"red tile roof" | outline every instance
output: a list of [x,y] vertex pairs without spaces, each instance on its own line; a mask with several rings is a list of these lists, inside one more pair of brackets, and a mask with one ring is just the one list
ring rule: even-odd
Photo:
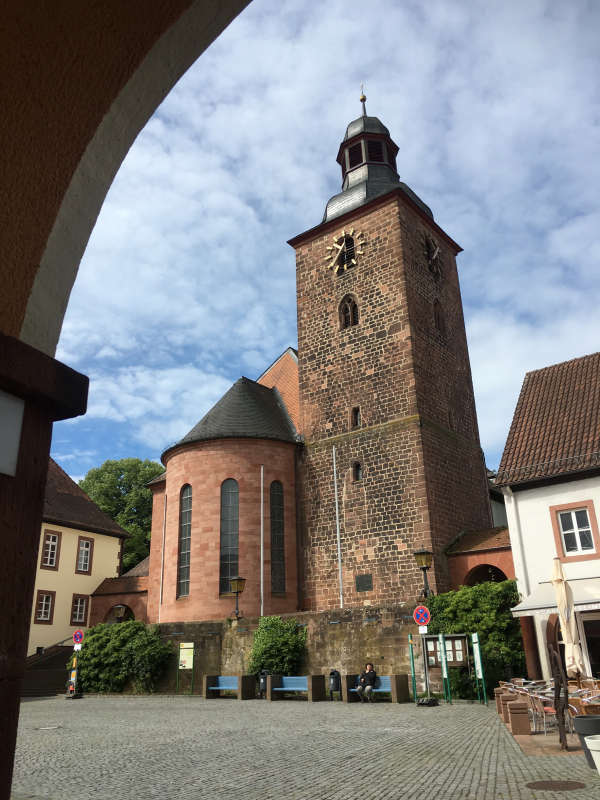
[[129,533],[122,528],[100,509],[80,487],[67,475],[53,459],[49,459],[48,473],[44,500],[43,521],[57,525],[124,538],[129,537]]
[[446,555],[452,555],[480,551],[496,549],[510,549],[511,546],[508,528],[504,526],[472,532],[463,532],[454,540],[446,550]]
[[496,479],[497,485],[510,485],[584,471],[600,466],[600,352],[537,370],[526,374]]

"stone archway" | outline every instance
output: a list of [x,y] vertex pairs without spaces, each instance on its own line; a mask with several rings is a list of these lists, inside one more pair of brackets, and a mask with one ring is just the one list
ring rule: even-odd
[[127,0],[109,0],[91,5],[74,0],[37,4],[8,0],[4,9],[0,40],[6,88],[0,127],[3,169],[0,181],[0,212],[5,221],[0,228],[0,393],[0,434],[7,436],[16,407],[19,426],[9,473],[0,473],[0,599],[7,611],[0,620],[0,742],[0,800],[9,799],[19,708],[19,698],[25,660],[49,450],[53,421],[85,413],[88,379],[53,360],[68,300],[85,247],[111,182],[137,134],[177,80],[251,0]]
[[130,621],[135,619],[134,613],[129,606],[121,604],[116,604],[111,607],[105,616],[104,622],[108,624],[113,624]]
[[494,565],[485,563],[486,564],[480,564],[472,568],[467,574],[464,579],[464,586],[473,586],[485,582],[499,582],[507,580],[507,577],[502,570]]

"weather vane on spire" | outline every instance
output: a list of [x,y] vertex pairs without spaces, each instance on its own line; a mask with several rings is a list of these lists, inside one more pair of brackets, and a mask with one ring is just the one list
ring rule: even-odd
[[367,116],[366,111],[366,99],[367,99],[364,93],[364,85],[365,84],[361,83],[361,92],[360,101],[362,104],[363,108],[362,112],[362,116],[366,117]]

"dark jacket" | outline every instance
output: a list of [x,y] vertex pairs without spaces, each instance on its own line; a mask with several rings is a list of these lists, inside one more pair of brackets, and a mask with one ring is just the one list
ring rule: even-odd
[[375,686],[376,681],[377,677],[375,670],[372,670],[368,672],[361,672],[359,679],[359,684],[363,686]]

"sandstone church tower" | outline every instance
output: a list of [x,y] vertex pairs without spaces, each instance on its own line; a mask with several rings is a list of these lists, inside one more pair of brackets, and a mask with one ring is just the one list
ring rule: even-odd
[[[328,201],[322,223],[290,240],[297,258],[298,356],[300,391],[300,428],[305,439],[298,469],[300,608],[322,610],[340,605],[338,571],[341,566],[344,605],[393,604],[414,600],[422,590],[422,578],[412,554],[421,547],[434,551],[431,583],[436,592],[449,589],[444,549],[462,529],[477,530],[491,525],[486,475],[479,437],[455,256],[462,250],[434,221],[432,212],[399,177],[396,168],[397,147],[379,118],[367,116],[363,95],[363,115],[349,124],[337,157],[342,173],[342,191]],[[333,458],[335,455],[340,546],[338,555]]]

